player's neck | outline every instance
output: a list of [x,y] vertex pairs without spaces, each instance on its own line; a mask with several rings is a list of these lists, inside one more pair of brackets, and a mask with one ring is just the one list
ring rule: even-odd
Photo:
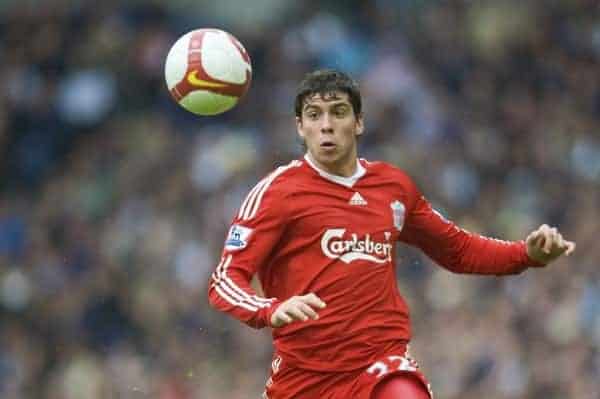
[[307,152],[306,156],[307,156],[312,164],[319,169],[329,174],[344,177],[351,177],[356,173],[357,169],[357,156],[355,155],[348,157],[348,159],[340,160],[339,162],[328,164],[322,163],[317,160],[312,156],[310,152]]

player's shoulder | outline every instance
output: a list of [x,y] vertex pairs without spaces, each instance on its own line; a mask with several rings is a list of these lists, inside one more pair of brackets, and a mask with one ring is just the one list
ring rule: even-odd
[[294,185],[294,181],[304,174],[302,172],[304,161],[302,160],[293,160],[285,165],[278,166],[264,177],[259,184],[263,182],[268,182],[270,190],[282,193],[290,190]]
[[300,160],[292,160],[291,162],[277,167],[271,171],[258,182],[255,187],[262,187],[265,192],[284,194],[286,192],[292,187],[294,186],[294,182],[301,173],[301,170],[304,162]]
[[239,210],[238,217],[242,220],[250,220],[256,217],[261,210],[270,209],[269,213],[275,210],[282,210],[282,206],[273,206],[275,205],[284,204],[287,196],[294,182],[289,182],[295,174],[295,170],[299,169],[302,165],[301,161],[295,160],[287,164],[280,166],[270,172],[252,187],[244,199]]
[[369,173],[379,178],[384,179],[389,179],[397,183],[402,184],[413,186],[414,184],[413,180],[407,172],[400,168],[394,165],[387,162],[381,161],[374,161],[368,160],[364,158],[360,158],[361,163]]

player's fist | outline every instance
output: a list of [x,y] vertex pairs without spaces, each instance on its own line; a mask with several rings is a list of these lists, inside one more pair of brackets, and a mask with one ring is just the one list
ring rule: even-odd
[[302,296],[294,296],[281,303],[273,313],[270,320],[272,328],[278,328],[296,321],[306,321],[310,319],[316,320],[319,317],[315,309],[323,309],[327,305],[320,298],[313,293],[310,293]]
[[527,253],[529,257],[533,260],[543,264],[547,264],[560,256],[564,254],[568,256],[575,250],[575,243],[570,241],[565,240],[556,228],[543,224],[536,230],[529,234],[526,239]]

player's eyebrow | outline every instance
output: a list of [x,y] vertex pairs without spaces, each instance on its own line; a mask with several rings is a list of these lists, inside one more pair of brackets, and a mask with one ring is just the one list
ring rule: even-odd
[[340,101],[340,102],[333,103],[331,107],[334,108],[346,107],[350,107],[351,106],[348,102],[344,101]]
[[316,108],[315,109],[321,108],[319,106],[314,104],[310,104],[306,103],[303,108],[304,111],[308,110],[312,108]]
[[342,99],[338,100],[332,101],[325,101],[323,106],[312,103],[305,103],[303,110],[304,111],[310,110],[312,108],[318,109],[325,108],[331,108],[348,107],[352,106],[346,100]]

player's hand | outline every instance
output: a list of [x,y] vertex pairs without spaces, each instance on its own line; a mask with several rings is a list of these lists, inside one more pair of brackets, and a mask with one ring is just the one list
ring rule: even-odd
[[533,260],[543,264],[546,264],[554,260],[564,254],[568,256],[574,251],[576,246],[574,242],[565,240],[556,228],[543,224],[536,230],[529,234],[526,239],[527,253],[529,257]]
[[294,296],[288,299],[279,305],[275,311],[271,316],[271,326],[274,328],[278,328],[296,321],[306,321],[310,319],[316,320],[319,317],[315,309],[323,309],[327,305],[320,298],[313,293],[301,296]]

